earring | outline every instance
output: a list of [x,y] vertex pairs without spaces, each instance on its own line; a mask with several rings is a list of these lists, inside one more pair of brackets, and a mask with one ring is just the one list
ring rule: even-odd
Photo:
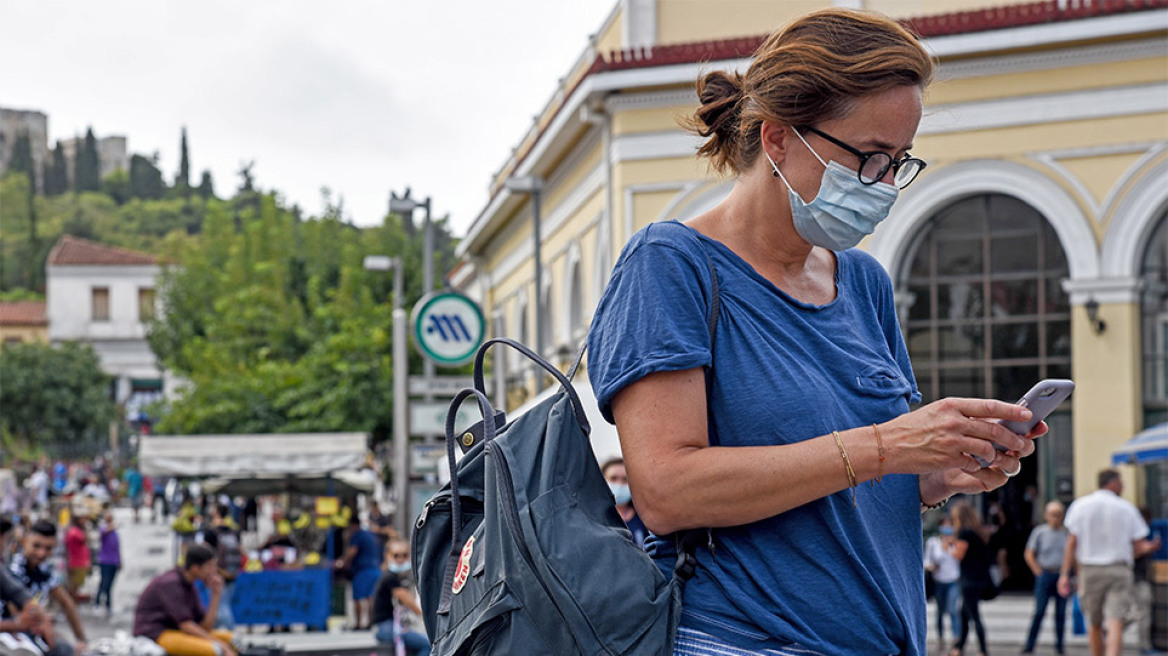
[[772,176],[776,178],[780,177],[780,175],[777,169],[774,169],[772,172]]

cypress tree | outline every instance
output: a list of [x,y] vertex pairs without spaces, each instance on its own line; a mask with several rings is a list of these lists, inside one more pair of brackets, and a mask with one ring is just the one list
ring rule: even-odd
[[27,131],[21,131],[15,141],[7,173],[21,173],[27,176],[30,183],[30,188],[35,194],[36,182],[35,167],[32,155],[30,138]]
[[180,187],[189,193],[190,183],[190,177],[188,148],[186,128],[183,126],[181,136],[181,150],[179,171],[175,181],[175,186]]
[[131,197],[147,199],[161,199],[166,190],[165,184],[162,178],[162,173],[151,159],[135,154],[130,158],[129,191]]
[[201,180],[197,191],[202,198],[207,199],[214,197],[214,193],[212,176],[210,170],[203,170]]
[[62,144],[59,140],[45,165],[44,188],[45,195],[50,196],[59,195],[68,191],[70,187],[68,175],[66,158]]
[[83,142],[76,152],[74,182],[74,187],[77,192],[90,191],[99,191],[101,186],[100,159],[97,150],[96,140],[91,127],[87,131]]

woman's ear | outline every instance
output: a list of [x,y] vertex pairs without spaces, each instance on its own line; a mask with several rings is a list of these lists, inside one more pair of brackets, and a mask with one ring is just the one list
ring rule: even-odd
[[785,158],[786,143],[791,131],[791,127],[772,121],[763,121],[760,126],[760,135],[761,145],[765,153],[773,160],[776,165],[782,163]]

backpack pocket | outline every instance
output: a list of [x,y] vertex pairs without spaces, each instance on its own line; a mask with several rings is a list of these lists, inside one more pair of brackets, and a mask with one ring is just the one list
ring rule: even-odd
[[[528,542],[539,552],[532,555],[539,567],[546,568],[545,579],[556,604],[567,612],[570,607],[576,611],[567,628],[574,634],[579,645],[597,645],[610,654],[664,654],[672,643],[670,618],[676,606],[675,588],[643,550],[637,546],[613,506],[589,507],[581,504],[576,494],[565,485],[552,488],[529,504],[529,517],[536,539]],[[584,653],[598,653],[585,648]]]
[[551,649],[540,642],[540,632],[533,627],[524,612],[522,603],[517,599],[504,582],[500,581],[484,591],[481,597],[469,608],[461,609],[456,615],[462,619],[433,641],[433,655],[438,656],[512,656],[518,654],[552,653]]

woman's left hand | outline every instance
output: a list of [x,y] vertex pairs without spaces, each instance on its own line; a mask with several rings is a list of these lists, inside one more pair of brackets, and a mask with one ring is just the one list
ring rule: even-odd
[[[920,475],[920,497],[923,502],[931,505],[956,494],[976,494],[996,489],[1005,484],[1007,480],[1021,471],[1022,458],[1034,452],[1032,444],[1025,454],[1017,451],[997,452],[993,463],[988,467],[970,470],[955,468]],[[1040,422],[1026,437],[1031,440],[1045,434],[1048,428],[1045,422]]]

